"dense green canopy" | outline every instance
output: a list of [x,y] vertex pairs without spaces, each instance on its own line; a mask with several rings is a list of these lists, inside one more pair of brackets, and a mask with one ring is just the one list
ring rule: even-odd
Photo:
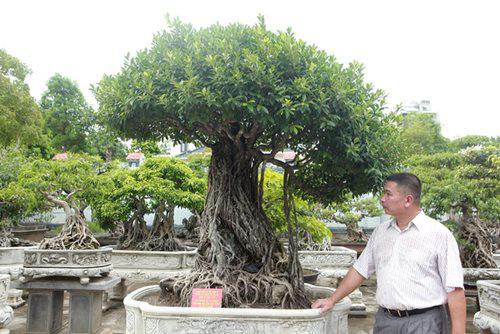
[[266,152],[276,152],[287,147],[299,153],[295,165],[301,168],[298,174],[303,189],[326,198],[339,197],[346,188],[357,194],[372,190],[398,161],[398,153],[394,146],[394,127],[391,119],[382,112],[384,101],[383,93],[363,82],[362,66],[356,62],[344,67],[332,56],[296,38],[291,31],[275,33],[266,29],[263,21],[252,27],[236,24],[227,26],[215,25],[200,30],[175,20],[170,22],[169,30],[158,33],[154,38],[152,46],[127,59],[120,73],[104,77],[95,90],[101,112],[111,125],[127,138],[158,138],[168,137],[178,141],[199,142],[212,147],[225,138],[247,149],[257,157]]
[[30,74],[30,69],[16,58],[10,55],[4,50],[0,48],[0,146],[6,146],[10,144],[20,144],[24,145],[39,144],[41,140],[42,117],[38,106],[35,100],[30,94],[28,85],[25,82],[26,77]]

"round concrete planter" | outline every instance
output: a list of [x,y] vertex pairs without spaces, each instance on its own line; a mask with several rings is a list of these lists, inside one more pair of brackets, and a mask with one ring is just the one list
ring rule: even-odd
[[[125,298],[124,303],[126,310],[126,334],[166,334],[170,333],[181,334],[219,334],[250,333],[283,334],[347,334],[347,317],[350,306],[349,298],[344,299],[328,312],[321,314],[318,309],[291,310],[277,309],[229,308],[208,308],[168,307],[154,306],[146,302],[140,301],[141,298],[158,294],[160,290],[159,286],[147,286],[131,293]],[[310,297],[314,299],[330,296],[333,289],[306,284],[306,290]]]
[[103,248],[88,250],[48,250],[35,248],[25,249],[24,255],[23,272],[24,279],[27,280],[39,275],[79,277],[82,284],[89,283],[89,277],[107,276],[112,268],[111,259],[112,249],[104,247]]

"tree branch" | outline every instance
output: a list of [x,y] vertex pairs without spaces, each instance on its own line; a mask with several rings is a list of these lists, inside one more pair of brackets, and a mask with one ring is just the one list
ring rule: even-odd
[[64,211],[67,217],[71,216],[73,213],[70,206],[66,201],[57,199],[57,198],[50,194],[46,192],[42,192],[42,193],[47,199],[49,201],[64,209]]

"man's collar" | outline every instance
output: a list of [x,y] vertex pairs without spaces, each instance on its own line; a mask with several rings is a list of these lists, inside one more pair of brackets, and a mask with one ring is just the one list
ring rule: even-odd
[[[424,228],[425,224],[425,213],[421,209],[418,214],[411,220],[407,228],[410,228],[412,224],[413,225],[420,231]],[[390,222],[387,227],[388,229],[392,227],[395,228],[399,229],[399,228],[396,223],[396,218],[392,218]]]

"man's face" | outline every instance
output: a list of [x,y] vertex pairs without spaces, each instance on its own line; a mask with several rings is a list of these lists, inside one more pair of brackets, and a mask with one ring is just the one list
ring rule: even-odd
[[399,187],[396,182],[391,181],[387,181],[384,186],[384,193],[380,200],[381,204],[384,209],[385,213],[393,216],[397,216],[398,214],[403,213],[405,209],[409,207],[410,201],[405,191]]

